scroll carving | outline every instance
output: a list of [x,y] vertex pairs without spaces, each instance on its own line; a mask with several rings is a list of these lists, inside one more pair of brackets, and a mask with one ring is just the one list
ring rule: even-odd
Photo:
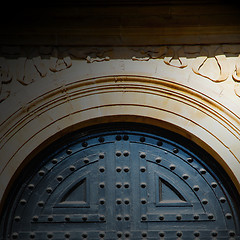
[[[217,50],[215,46],[209,48],[209,53],[204,47],[200,53],[200,57],[197,58],[194,65],[192,69],[194,73],[209,79],[212,81],[216,82],[220,82],[224,81],[228,78],[229,74],[229,67],[228,62],[226,57],[219,47],[218,46]],[[204,71],[204,69],[206,70],[208,71]]]
[[89,56],[87,56],[86,61],[87,59],[87,63],[99,62],[108,61],[110,60],[110,57],[98,58],[100,57],[93,58]]

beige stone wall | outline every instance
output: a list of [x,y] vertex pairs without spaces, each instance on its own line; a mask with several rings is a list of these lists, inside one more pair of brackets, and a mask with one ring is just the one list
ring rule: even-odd
[[49,144],[67,133],[83,127],[100,123],[121,121],[140,122],[163,127],[179,133],[195,142],[209,152],[224,168],[240,192],[240,84],[240,45],[191,45],[143,47],[103,47],[99,48],[87,47],[83,48],[71,47],[39,47],[27,52],[24,47],[18,47],[2,48],[0,63],[0,152],[0,197],[2,205],[14,179],[25,165],[40,151]]

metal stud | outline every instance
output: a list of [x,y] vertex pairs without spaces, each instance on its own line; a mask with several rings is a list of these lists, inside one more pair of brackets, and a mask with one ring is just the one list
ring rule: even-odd
[[125,215],[124,219],[127,221],[131,220],[130,219],[130,216],[129,215]]
[[119,206],[122,202],[122,200],[121,199],[117,199],[116,202]]
[[25,199],[21,199],[20,202],[21,205],[25,205],[27,202]]
[[174,153],[178,153],[180,151],[176,148],[174,148],[173,151]]
[[130,233],[129,232],[125,232],[125,236],[126,238],[130,237]]
[[70,233],[65,233],[65,238],[70,238],[71,234],[70,236]]
[[169,166],[171,170],[175,170],[176,166],[173,164],[172,164]]
[[50,194],[51,192],[52,194],[52,190],[53,191],[51,187],[48,187],[46,190],[46,192]]
[[100,221],[104,221],[105,220],[105,216],[103,215],[102,214],[99,218]]
[[129,172],[130,168],[129,170],[129,167],[124,167],[124,172]]
[[49,232],[48,234],[47,232],[47,237],[49,238],[53,238],[53,233]]
[[217,187],[217,183],[216,182],[212,182],[211,185],[214,189],[215,188]]
[[122,236],[122,232],[118,231],[117,233],[117,237],[120,238]]
[[214,217],[215,216],[211,213],[208,214],[208,219],[212,220]]
[[124,183],[124,187],[127,188],[131,187],[130,186],[130,184],[128,183]]
[[43,176],[45,173],[45,171],[43,170],[41,170],[37,173],[41,176]]
[[187,158],[187,161],[190,163],[194,162],[193,161],[193,159],[194,158],[191,157]]
[[105,141],[104,137],[99,137],[98,141],[101,143],[103,143]]
[[129,152],[128,151],[124,151],[123,154],[125,157],[129,156]]
[[103,182],[99,184],[100,189],[101,188],[104,188],[105,186],[105,184]]
[[104,200],[103,198],[99,200],[99,202],[101,205],[105,204],[105,198]]
[[147,155],[143,152],[141,152],[140,155],[141,158],[145,158],[146,156]]
[[163,145],[162,141],[159,140],[157,143],[158,146],[162,146]]
[[164,215],[160,215],[159,218],[159,220],[163,221],[164,219]]
[[116,156],[120,157],[121,155],[121,151],[116,151]]
[[123,138],[123,140],[127,141],[129,138],[129,136],[128,135],[124,135]]
[[83,142],[82,145],[83,147],[87,147],[88,145],[88,143],[87,142]]
[[88,235],[85,231],[83,234],[82,232],[82,237],[85,238],[87,238]]
[[122,183],[118,182],[120,183],[116,183],[116,187],[119,188],[123,187],[122,186]]
[[181,215],[177,215],[176,218],[179,222],[182,218],[182,216]]
[[59,182],[63,180],[63,176],[59,175],[58,177],[57,175],[57,179]]
[[147,232],[142,232],[142,237],[147,237]]
[[144,204],[148,203],[147,202],[147,200],[145,199],[141,199],[141,203]]
[[232,214],[230,213],[226,213],[225,216],[227,219],[231,219],[232,218]]
[[84,222],[87,221],[87,216],[85,214],[82,218],[82,219]]
[[121,167],[117,167],[116,170],[117,172],[121,172],[122,168]]
[[211,234],[214,238],[215,237],[218,235],[218,232],[216,231],[212,231]]
[[200,232],[196,231],[195,230],[194,235],[195,237],[199,237],[200,236]]
[[40,201],[37,203],[39,207],[43,207],[45,203],[43,202],[45,201]]
[[104,238],[105,234],[104,232],[100,232],[99,235],[100,238]]
[[159,236],[162,237],[166,236],[165,235],[165,233],[163,232],[159,232]]
[[140,187],[141,185],[141,188],[146,188],[147,184],[146,186],[146,183],[141,183]]
[[198,220],[199,219],[199,215],[197,214],[196,214],[193,216],[194,220]]
[[14,232],[12,235],[13,240],[14,239],[17,239],[19,235],[17,232]]
[[32,218],[34,222],[37,222],[38,220],[38,216],[36,215],[34,216],[32,217],[34,218]]
[[105,157],[104,153],[99,153],[99,158],[102,159]]
[[181,237],[183,235],[182,232],[180,232],[180,231],[175,234],[179,237]]
[[124,202],[127,206],[130,202],[130,200],[129,199],[125,199]]
[[120,221],[122,220],[122,216],[121,215],[117,215],[117,220]]
[[65,216],[65,221],[69,222],[70,220],[70,216],[68,215]]
[[147,219],[147,216],[146,215],[142,215],[141,219],[144,221],[148,220]]
[[225,203],[226,202],[226,198],[224,197],[222,197],[219,199],[221,203]]
[[201,170],[200,168],[200,173],[202,174],[206,174],[206,170],[202,168]]
[[203,199],[202,202],[205,206],[208,202],[208,200],[207,199]]
[[29,184],[28,187],[30,190],[33,190],[35,186],[34,184]]
[[88,164],[90,160],[88,159],[90,158],[85,157],[83,160],[84,163],[87,164]]
[[229,235],[230,237],[234,237],[235,236],[235,232],[233,231],[229,231]]
[[190,177],[186,174],[183,174],[182,177],[182,178],[186,180]]
[[53,221],[53,216],[51,215],[49,216],[48,217],[48,221]]
[[72,150],[71,149],[67,149],[66,152],[66,153],[70,155],[72,152]]
[[123,138],[119,135],[117,135],[116,138],[117,141],[119,141]]
[[53,160],[52,158],[52,163],[55,164],[58,162],[58,159],[54,158]]
[[105,170],[105,168],[104,167],[100,167],[99,170],[102,174]]
[[19,222],[21,219],[21,217],[19,216],[15,216],[14,220],[17,222]]
[[154,160],[158,163],[160,163],[162,160],[162,158],[160,157],[158,157]]
[[76,167],[72,165],[70,165],[69,168],[71,171],[75,171]]
[[141,167],[140,170],[141,172],[145,172],[146,170],[146,168],[145,167]]
[[32,240],[33,239],[35,238],[35,233],[33,232],[29,234],[29,236]]
[[194,185],[193,187],[194,191],[198,191],[199,190],[199,186],[198,185]]
[[140,137],[140,142],[145,142],[145,137]]

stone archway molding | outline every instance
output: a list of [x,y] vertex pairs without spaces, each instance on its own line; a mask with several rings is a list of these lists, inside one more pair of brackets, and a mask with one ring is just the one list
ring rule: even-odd
[[26,164],[45,147],[55,140],[72,131],[96,124],[111,122],[133,122],[146,123],[165,128],[178,133],[190,139],[199,145],[212,155],[223,167],[240,193],[240,160],[239,145],[240,131],[239,127],[240,119],[233,111],[211,96],[207,96],[207,88],[205,93],[179,82],[163,78],[128,75],[109,75],[111,76],[93,77],[69,82],[59,83],[54,80],[38,91],[38,82],[32,84],[36,84],[30,93],[26,93],[26,99],[22,95],[22,103],[12,109],[7,109],[7,106],[14,106],[14,99],[10,98],[3,102],[6,112],[5,119],[0,126],[1,157],[0,176],[0,189],[1,209],[13,182]]

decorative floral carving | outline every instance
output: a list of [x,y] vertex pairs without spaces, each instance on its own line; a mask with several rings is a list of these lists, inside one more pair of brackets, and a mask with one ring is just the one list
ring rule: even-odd
[[[192,69],[194,73],[209,79],[215,82],[220,82],[224,81],[228,78],[229,74],[229,67],[227,59],[223,52],[219,46],[212,46],[208,48],[208,52],[206,48],[203,48],[200,54],[200,57],[197,58],[194,65],[193,65]],[[207,69],[207,72],[202,71],[200,70],[204,68],[204,65]]]
[[72,62],[70,57],[66,57],[62,59],[57,58],[55,57],[51,57],[50,60],[50,65],[49,69],[53,72],[58,72],[66,69],[72,66]]
[[239,55],[236,61],[235,66],[235,71],[234,71],[232,76],[235,81],[240,82],[240,55]]
[[183,47],[181,46],[174,46],[170,47],[167,53],[167,55],[164,59],[164,63],[171,66],[182,69],[188,66],[184,51]]

